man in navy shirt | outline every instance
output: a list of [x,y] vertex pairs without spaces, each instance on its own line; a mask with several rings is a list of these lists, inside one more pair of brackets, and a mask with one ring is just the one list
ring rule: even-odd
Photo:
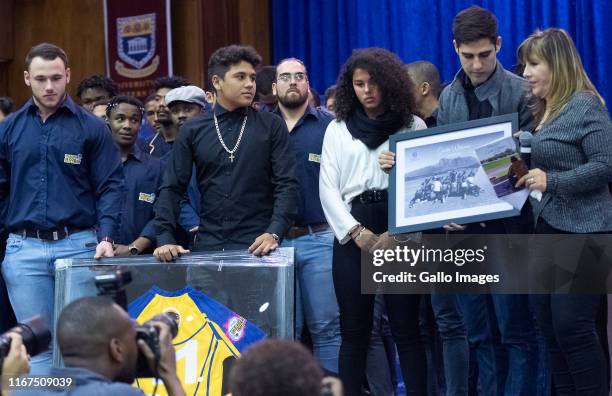
[[116,96],[110,102],[107,109],[107,115],[113,138],[120,151],[125,179],[125,192],[117,242],[115,246],[115,255],[135,255],[153,249],[155,242],[154,212],[153,207],[157,190],[161,184],[162,164],[160,160],[142,151],[136,143],[144,112],[144,107],[138,99],[128,96]]
[[[26,85],[32,89],[32,99],[0,125],[0,204],[1,222],[8,228],[7,251],[2,267],[2,273],[7,285],[10,299],[18,320],[22,321],[36,315],[43,315],[50,323],[53,316],[54,278],[54,260],[59,259],[113,256],[113,237],[120,216],[123,178],[119,154],[104,122],[73,102],[66,92],[66,86],[71,77],[65,52],[55,45],[44,43],[32,48],[26,58],[24,76]],[[32,363],[32,373],[46,372],[50,364],[50,352],[36,356]],[[94,287],[89,275],[75,280],[73,291],[78,295],[85,288]]]
[[176,76],[158,78],[154,81],[155,95],[155,100],[157,105],[155,121],[154,121],[157,132],[148,142],[149,149],[149,153],[155,157],[160,158],[171,151],[178,132],[178,126],[173,121],[169,110],[166,104],[165,99],[166,94],[171,90],[179,87],[189,85],[189,84],[183,77]]
[[282,246],[296,248],[297,293],[296,300],[296,332],[299,336],[305,320],[313,341],[314,354],[327,371],[337,373],[340,342],[339,312],[335,294],[332,276],[332,258],[334,234],[326,221],[319,198],[319,176],[321,151],[326,128],[333,118],[329,113],[310,107],[308,103],[309,83],[306,68],[302,61],[290,57],[277,64],[275,81],[271,87],[278,100],[278,107],[273,111],[283,118],[289,130],[289,142],[296,154],[298,178],[300,197],[295,225],[286,234]]
[[77,97],[81,105],[89,111],[92,112],[95,105],[101,103],[107,103],[112,98],[118,94],[119,88],[113,80],[107,77],[99,75],[92,75],[82,80],[77,87]]
[[[206,101],[205,92],[197,86],[190,85],[173,89],[166,94],[165,101],[167,106],[170,111],[173,122],[180,128],[186,121],[195,117],[202,115],[207,109],[210,110],[208,103]],[[193,244],[195,236],[199,228],[199,213],[200,195],[194,168],[187,192],[187,197],[181,202],[180,225],[183,229],[185,235],[189,240],[182,243],[189,247]],[[162,161],[169,161],[171,152],[162,157]]]

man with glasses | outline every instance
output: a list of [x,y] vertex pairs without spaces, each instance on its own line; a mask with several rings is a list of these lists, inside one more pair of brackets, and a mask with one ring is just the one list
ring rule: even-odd
[[309,106],[308,99],[310,89],[306,68],[301,60],[290,58],[281,61],[276,68],[275,81],[272,85],[272,93],[278,98],[278,107],[273,111],[283,118],[289,131],[289,141],[295,152],[298,165],[297,176],[301,195],[295,225],[287,233],[282,247],[296,247],[297,298],[296,296],[296,334],[300,335],[305,320],[312,338],[314,353],[323,368],[330,372],[337,373],[340,342],[339,313],[332,278],[332,258],[334,234],[327,223],[321,205],[319,195],[319,181],[320,161],[323,139],[327,127],[333,118],[330,114]]

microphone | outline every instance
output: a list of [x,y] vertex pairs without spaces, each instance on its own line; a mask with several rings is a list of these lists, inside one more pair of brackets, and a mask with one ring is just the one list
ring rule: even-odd
[[531,145],[533,136],[532,132],[525,131],[520,134],[519,138],[520,148],[520,154],[521,158],[527,166],[527,168],[531,168]]
[[[528,169],[531,169],[531,146],[533,138],[533,133],[525,131],[519,135],[520,153],[521,159],[524,161]],[[530,196],[540,202],[542,198],[542,192],[537,190],[530,191]]]

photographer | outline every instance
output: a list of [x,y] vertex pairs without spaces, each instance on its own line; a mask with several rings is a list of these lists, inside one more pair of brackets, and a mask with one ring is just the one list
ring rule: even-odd
[[68,395],[75,396],[83,395],[90,396],[105,395],[140,396],[145,395],[142,391],[131,386],[135,379],[139,349],[146,356],[151,370],[158,373],[170,396],[181,396],[185,395],[176,373],[175,353],[168,324],[160,322],[152,322],[159,330],[160,359],[156,365],[154,354],[143,340],[136,341],[136,323],[121,307],[105,297],[86,297],[75,301],[66,306],[59,317],[57,328],[58,343],[66,368],[52,368],[51,376],[72,379],[72,387],[59,392],[57,389],[38,392],[37,395],[48,396]]

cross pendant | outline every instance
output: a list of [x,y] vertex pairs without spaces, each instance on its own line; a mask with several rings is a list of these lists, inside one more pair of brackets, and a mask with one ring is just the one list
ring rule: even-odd
[[234,153],[230,153],[229,157],[231,162],[233,163],[233,161],[235,157],[233,154]]

